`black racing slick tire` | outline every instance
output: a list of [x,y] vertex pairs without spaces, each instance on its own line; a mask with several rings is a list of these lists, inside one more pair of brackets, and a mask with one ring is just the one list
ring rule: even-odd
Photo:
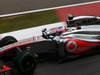
[[16,42],[18,41],[13,37],[11,36],[7,36],[3,38],[0,42],[0,47],[2,47]]
[[16,60],[15,64],[16,62],[15,66],[19,73],[19,74],[24,75],[32,75],[34,72],[37,66],[37,60],[35,56],[28,52],[24,52],[26,53],[21,53],[21,54],[17,56],[15,62]]

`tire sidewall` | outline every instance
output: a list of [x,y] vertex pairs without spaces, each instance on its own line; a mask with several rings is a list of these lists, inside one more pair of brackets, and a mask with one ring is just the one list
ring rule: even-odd
[[[34,72],[36,68],[37,64],[37,62],[35,56],[34,57],[31,53],[27,52],[26,53],[22,53],[16,57],[16,62],[15,63],[17,64],[15,64],[18,71],[22,74],[28,75],[32,75]],[[26,58],[28,58],[27,57],[32,59],[30,60],[34,63],[32,63],[32,66],[29,73],[29,70],[28,72],[26,71],[25,70],[22,65],[22,64],[25,59]],[[24,66],[25,66],[25,65],[24,64]]]

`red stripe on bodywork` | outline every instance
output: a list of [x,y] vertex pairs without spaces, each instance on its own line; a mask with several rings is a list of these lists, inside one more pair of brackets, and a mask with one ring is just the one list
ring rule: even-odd
[[26,45],[30,44],[34,42],[33,40],[26,40],[28,41],[24,41],[18,42],[8,45],[5,46],[0,48],[0,54],[4,53],[5,52],[14,48]]
[[[69,49],[68,44],[68,42],[74,41],[75,42],[77,47],[73,50],[69,52],[76,54],[79,54],[90,50],[97,47],[98,46],[100,46],[100,43],[92,42],[85,41],[79,40],[70,40],[66,42],[65,45],[65,50],[68,51],[67,48],[68,47]],[[71,50],[71,49],[70,48],[70,50]]]

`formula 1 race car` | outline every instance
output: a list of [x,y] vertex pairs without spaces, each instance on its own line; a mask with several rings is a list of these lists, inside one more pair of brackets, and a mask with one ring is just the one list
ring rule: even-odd
[[[34,37],[33,40],[27,40],[18,42],[14,37],[10,36],[5,37],[1,39],[0,44],[0,73],[5,75],[7,71],[7,75],[17,75],[15,74],[21,75],[19,74],[27,75],[31,75],[33,74],[35,69],[37,66],[38,62],[42,62],[50,60],[52,60],[52,59],[56,61],[63,60],[63,58],[71,58],[78,57],[85,54],[91,54],[95,52],[98,53],[100,52],[99,50],[100,48],[100,22],[99,18],[95,18],[97,19],[95,20],[92,18],[89,18],[89,20],[85,20],[90,22],[83,22],[86,18],[80,19],[78,18],[76,21],[75,19],[73,23],[78,24],[81,28],[77,30],[72,23],[72,26],[67,29],[65,30],[67,31],[62,32],[58,30],[48,31],[47,29],[43,29],[42,32],[42,37],[40,36],[42,39],[43,40],[34,40]],[[92,19],[93,24],[92,22],[91,24],[90,20],[91,19]],[[80,23],[79,25],[79,21],[81,21]]]
[[[50,39],[49,40],[51,39],[51,41],[55,41],[57,46],[54,46],[58,48],[57,51],[58,49],[58,54],[62,57],[66,56],[70,57],[70,55],[73,56],[75,55],[76,57],[76,55],[79,56],[86,54],[90,54],[94,52],[99,52],[100,40],[100,17],[92,16],[77,16],[79,17],[74,17],[71,23],[72,23],[71,26],[67,26],[70,28],[66,29],[67,31],[62,33],[58,31],[52,32],[53,31],[48,31],[45,29],[43,29],[42,33],[42,37],[46,39]],[[74,26],[74,24],[75,24],[81,27],[80,29],[76,29]]]

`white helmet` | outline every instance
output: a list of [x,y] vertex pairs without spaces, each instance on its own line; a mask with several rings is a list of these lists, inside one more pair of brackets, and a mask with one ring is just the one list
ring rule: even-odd
[[67,16],[69,20],[71,20],[76,16],[72,14],[68,14]]

